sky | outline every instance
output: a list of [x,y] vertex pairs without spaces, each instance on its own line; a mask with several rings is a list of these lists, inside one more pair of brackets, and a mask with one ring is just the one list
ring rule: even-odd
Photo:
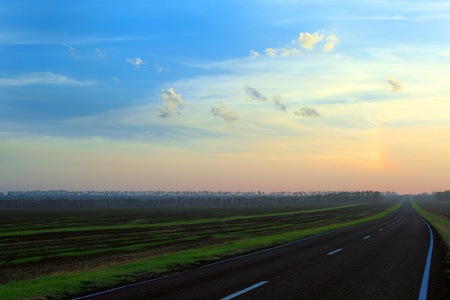
[[120,1],[2,0],[0,4],[0,191],[19,190],[101,190],[228,191],[394,191],[400,193],[421,193],[450,188],[450,1],[343,0],[153,1],[136,0]]

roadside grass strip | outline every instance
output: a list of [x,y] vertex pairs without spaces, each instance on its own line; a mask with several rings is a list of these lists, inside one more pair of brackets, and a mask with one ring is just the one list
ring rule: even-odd
[[340,206],[308,210],[288,212],[253,215],[235,216],[220,218],[213,218],[178,221],[160,223],[146,224],[131,222],[120,225],[98,226],[90,226],[84,227],[80,226],[76,227],[69,227],[45,229],[33,230],[15,230],[9,229],[6,231],[0,229],[0,237],[20,236],[37,234],[70,232],[81,231],[108,230],[140,228],[164,227],[190,225],[206,223],[217,222],[222,222],[240,220],[252,219],[266,217],[288,216],[289,215],[303,214],[326,211],[341,209],[362,205],[366,205],[363,203],[361,204],[352,204]]
[[392,212],[401,206],[403,201],[379,213],[364,218],[331,225],[321,226],[303,230],[299,230],[231,241],[216,245],[207,246],[199,248],[174,252],[142,259],[119,265],[113,265],[82,272],[70,272],[46,276],[34,279],[10,282],[0,286],[0,299],[5,299],[44,298],[66,298],[116,287],[139,281],[143,278],[153,278],[167,274],[221,260],[227,257],[241,255],[264,249],[339,229],[378,219]]
[[418,214],[424,218],[436,229],[447,245],[447,250],[448,248],[447,254],[450,255],[450,220],[444,216],[440,216],[427,210],[423,209],[413,201],[412,200],[412,205],[414,209]]

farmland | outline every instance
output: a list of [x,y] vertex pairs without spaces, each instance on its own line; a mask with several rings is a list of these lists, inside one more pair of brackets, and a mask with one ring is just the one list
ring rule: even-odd
[[[216,207],[105,208],[51,210],[47,209],[21,210],[0,210],[0,282],[6,290],[20,289],[21,283],[32,289],[31,281],[36,283],[36,291],[4,297],[32,296],[36,294],[61,295],[45,288],[38,289],[41,278],[53,279],[63,276],[74,276],[70,288],[64,287],[65,292],[76,294],[83,289],[94,290],[139,280],[148,279],[190,268],[219,259],[286,242],[307,236],[351,225],[377,217],[387,212],[396,202],[377,203],[334,206],[327,204],[306,204],[294,206]],[[78,281],[75,274],[83,274],[83,279]],[[102,277],[102,282],[96,282],[95,276]],[[112,271],[107,274],[97,275],[106,270]]]

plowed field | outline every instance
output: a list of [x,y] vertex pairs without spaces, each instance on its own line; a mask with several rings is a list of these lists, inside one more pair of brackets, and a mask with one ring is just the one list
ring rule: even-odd
[[237,240],[305,229],[360,219],[386,210],[393,203],[381,203],[332,207],[324,205],[305,205],[293,207],[237,207],[215,208],[164,208],[126,209],[46,210],[0,210],[0,283],[4,284],[12,281],[29,279],[52,274],[70,273],[74,271],[88,271],[110,265],[116,265],[134,261],[143,258],[213,245],[218,245]]

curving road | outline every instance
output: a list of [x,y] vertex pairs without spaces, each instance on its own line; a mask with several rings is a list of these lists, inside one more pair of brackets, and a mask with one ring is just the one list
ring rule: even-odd
[[401,208],[387,216],[378,220],[305,239],[267,250],[209,265],[204,267],[174,275],[128,286],[85,297],[78,299],[367,299],[422,299],[426,296],[427,276],[425,272],[430,245],[430,231],[428,225],[414,212],[408,200]]

